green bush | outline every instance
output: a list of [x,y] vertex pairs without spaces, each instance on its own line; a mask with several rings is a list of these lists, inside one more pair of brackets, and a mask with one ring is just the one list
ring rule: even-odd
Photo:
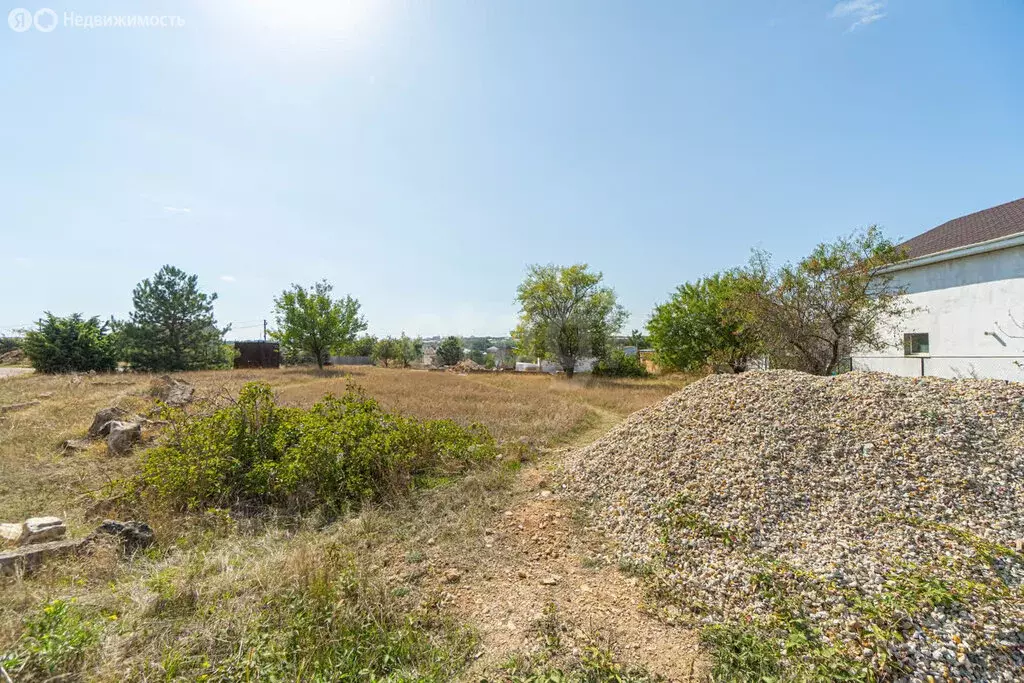
[[37,321],[35,330],[30,330],[22,343],[22,348],[36,370],[45,373],[112,371],[117,367],[115,337],[107,331],[107,325],[101,325],[97,316],[85,320],[80,313],[62,318],[47,312],[44,319]]
[[23,340],[19,337],[0,337],[0,355],[20,348]]
[[602,359],[595,365],[593,372],[595,376],[618,377],[647,377],[651,375],[637,355],[628,356],[620,349],[613,349],[607,357]]
[[379,499],[406,492],[414,486],[458,474],[477,463],[493,460],[498,451],[494,440],[482,426],[464,428],[449,420],[419,421],[387,413],[358,389],[349,389],[341,398],[328,395],[309,410],[276,405],[270,385],[256,382],[244,386],[237,402],[204,417],[175,419],[167,442],[144,453],[142,479],[146,489],[154,492],[162,500],[180,509],[237,506],[274,506],[296,511],[322,506],[340,510],[365,498]]

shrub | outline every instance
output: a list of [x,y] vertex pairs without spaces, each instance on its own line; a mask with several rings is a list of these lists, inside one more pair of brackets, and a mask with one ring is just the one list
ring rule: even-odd
[[341,398],[328,395],[309,410],[276,405],[271,387],[265,383],[250,383],[242,389],[238,401],[207,416],[175,419],[168,442],[144,453],[142,479],[146,489],[180,509],[241,505],[274,506],[296,511],[322,506],[340,510],[365,498],[379,499],[407,492],[414,486],[461,473],[474,464],[492,460],[498,451],[494,440],[481,425],[464,428],[449,420],[419,421],[387,413],[358,389],[350,388]]
[[613,349],[606,358],[600,360],[593,369],[593,374],[597,376],[616,377],[648,377],[651,375],[637,355],[628,356],[620,349]]
[[38,372],[49,373],[101,371],[112,371],[117,367],[114,336],[109,334],[106,325],[101,325],[97,316],[85,320],[80,313],[62,318],[47,312],[44,318],[36,322],[36,329],[28,331],[21,346]]

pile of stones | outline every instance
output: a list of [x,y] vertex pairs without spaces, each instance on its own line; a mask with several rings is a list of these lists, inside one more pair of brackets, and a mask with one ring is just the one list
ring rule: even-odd
[[[570,494],[590,503],[597,524],[619,540],[624,562],[649,567],[668,618],[695,626],[730,625],[756,629],[777,646],[782,665],[794,670],[826,652],[861,676],[911,680],[1021,680],[1024,660],[1024,385],[1004,381],[907,378],[856,372],[826,379],[786,370],[709,376],[630,418],[599,441],[571,455],[563,485]],[[799,647],[788,635],[799,627]]]

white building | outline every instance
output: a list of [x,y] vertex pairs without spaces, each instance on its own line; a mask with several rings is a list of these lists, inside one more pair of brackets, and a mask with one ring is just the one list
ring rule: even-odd
[[1024,198],[1015,201],[949,221],[904,243],[907,259],[884,270],[894,277],[894,285],[906,287],[908,304],[917,310],[898,322],[892,346],[880,352],[853,356],[853,369],[878,370],[906,376],[978,377],[1024,381]]

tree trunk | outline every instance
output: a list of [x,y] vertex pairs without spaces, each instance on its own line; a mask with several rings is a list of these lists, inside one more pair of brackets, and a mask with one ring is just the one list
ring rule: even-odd
[[574,366],[568,366],[570,367],[565,367],[563,368],[565,372],[567,378],[571,380],[574,375]]

